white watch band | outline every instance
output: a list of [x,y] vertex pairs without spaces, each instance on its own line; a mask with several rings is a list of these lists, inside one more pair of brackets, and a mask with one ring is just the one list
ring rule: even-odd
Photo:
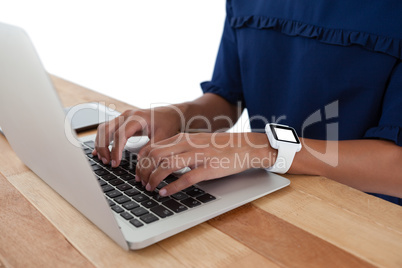
[[279,145],[278,152],[275,164],[267,169],[269,171],[281,174],[285,174],[290,168],[292,164],[296,151],[294,146],[293,144],[285,143],[280,143]]

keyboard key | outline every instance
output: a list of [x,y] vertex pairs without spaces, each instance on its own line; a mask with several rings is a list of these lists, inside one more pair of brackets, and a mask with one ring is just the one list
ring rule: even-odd
[[130,162],[124,159],[122,159],[120,163],[121,168],[122,167],[126,167],[129,166],[130,163],[128,163]]
[[216,199],[215,197],[207,193],[203,195],[197,197],[196,199],[204,203],[206,203]]
[[118,176],[124,175],[128,173],[128,172],[124,170],[121,168],[114,168],[110,170],[112,173]]
[[101,187],[104,193],[114,190],[114,187],[113,187],[109,185],[106,185]]
[[122,204],[131,200],[131,199],[125,196],[120,196],[116,198],[114,198],[114,201],[118,203],[118,204]]
[[114,175],[109,173],[106,174],[101,176],[104,180],[109,181],[115,179],[116,179],[118,178]]
[[132,197],[135,201],[140,202],[141,202],[145,201],[149,199],[149,197],[143,194],[140,194],[136,195]]
[[133,219],[134,218],[131,214],[127,212],[124,212],[120,214],[124,219],[129,220]]
[[120,178],[126,181],[129,181],[135,179],[135,176],[131,174],[127,173],[128,174],[121,175]]
[[136,186],[137,182],[133,179],[126,182],[130,184],[133,186]]
[[100,170],[96,170],[95,173],[96,174],[99,176],[102,176],[108,174],[108,171],[107,171],[103,169],[98,169]]
[[94,141],[86,141],[88,142],[84,142],[84,144],[92,149],[94,149],[95,146]]
[[97,162],[95,162],[91,160],[88,161],[88,162],[91,166],[92,167],[98,164],[95,163]]
[[180,202],[191,208],[196,206],[201,205],[201,202],[198,201],[192,198],[188,198],[183,200]]
[[162,203],[162,204],[167,207],[173,211],[177,213],[187,210],[187,209],[188,208],[183,205],[172,199],[169,200]]
[[141,182],[136,182],[135,185],[133,185],[135,188],[141,191],[146,191],[145,186],[142,185]]
[[195,187],[196,186],[191,186],[187,188],[181,191],[186,192],[187,192],[194,189]]
[[153,212],[160,217],[163,218],[173,215],[173,212],[172,212],[165,207],[161,205],[159,205],[157,206],[152,208],[151,211]]
[[194,197],[196,197],[205,193],[204,191],[200,189],[195,187],[195,188],[191,190],[186,192],[189,196]]
[[136,219],[133,219],[129,221],[131,224],[138,228],[139,227],[143,226],[144,224],[140,222],[140,221]]
[[160,189],[167,185],[167,183],[163,181],[161,182],[160,182],[158,186],[155,188]]
[[118,179],[114,179],[108,182],[112,185],[115,186],[125,183],[123,182],[125,181],[121,181],[123,180],[116,178]]
[[93,171],[102,170],[102,167],[98,165],[94,164],[96,165],[92,165],[91,167]]
[[164,181],[169,184],[170,183],[176,181],[178,178],[173,175],[168,175],[165,179]]
[[124,208],[123,210],[120,206],[116,205],[114,206],[112,206],[112,208],[115,212],[119,213],[124,212]]
[[112,190],[114,191],[110,191],[106,193],[107,196],[111,198],[114,198],[119,196],[123,194],[121,192],[117,190]]
[[152,191],[151,192],[146,190],[143,192],[143,193],[148,196],[150,197],[154,197],[158,196],[158,192]]
[[140,217],[140,219],[144,222],[148,224],[155,221],[159,220],[156,216],[151,213],[149,213],[145,215]]
[[187,198],[190,197],[186,194],[182,192],[179,192],[171,195],[174,199],[178,200],[182,200]]
[[133,186],[131,186],[127,184],[122,184],[118,186],[117,185],[117,189],[119,189],[121,191],[125,191],[133,188],[131,187]]
[[146,214],[150,212],[149,211],[142,207],[139,207],[130,211],[131,213],[138,217]]
[[125,168],[125,169],[133,174],[137,173],[136,172],[136,165],[131,163],[127,166],[123,168]]
[[92,160],[97,163],[103,164],[102,161],[103,160],[101,160],[97,157],[93,157]]
[[125,190],[125,194],[129,196],[133,196],[138,194],[141,193],[137,190],[135,189],[131,189],[126,191]]
[[109,206],[113,206],[116,205],[112,200],[108,199],[107,199]]
[[147,208],[151,208],[158,205],[158,203],[156,201],[152,200],[146,200],[148,201],[144,201],[140,204],[143,206]]
[[132,161],[136,161],[137,159],[137,154],[129,152],[130,151],[124,150],[122,156],[122,158],[131,162]]
[[163,197],[158,194],[158,195],[154,197],[155,200],[159,202],[164,202],[171,199],[169,198],[171,197],[167,196]]
[[92,156],[92,153],[93,149],[88,148],[84,148],[83,150],[85,154],[91,154]]
[[98,179],[98,181],[100,185],[100,186],[104,186],[108,184],[103,180],[102,179]]
[[128,210],[131,210],[136,208],[140,206],[135,202],[133,201],[129,201],[131,202],[127,202],[123,204],[123,207]]

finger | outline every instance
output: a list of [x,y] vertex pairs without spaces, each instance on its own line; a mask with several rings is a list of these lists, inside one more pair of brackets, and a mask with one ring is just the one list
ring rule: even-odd
[[95,149],[93,153],[93,154],[97,155],[101,158],[103,162],[110,162],[110,154],[109,147],[111,140],[112,134],[124,120],[124,116],[120,116],[108,122],[102,124],[98,126],[95,142]]
[[163,160],[154,171],[150,174],[148,183],[146,185],[148,191],[153,191],[159,184],[163,180],[169,175],[174,172],[181,169],[188,167],[192,167],[196,166],[198,160],[195,156],[194,152],[188,152],[181,154],[177,155],[173,155]]
[[156,143],[156,142],[161,141],[165,138],[165,133],[164,133],[161,131],[157,131],[154,136],[150,137],[150,140],[142,147],[138,153],[138,158],[140,158],[144,155],[147,155],[152,148],[151,146]]
[[143,130],[147,128],[147,122],[142,118],[138,116],[133,115],[126,119],[126,121],[114,132],[113,139],[113,144],[111,152],[112,167],[116,167],[120,164],[123,150],[127,142],[128,138]]
[[207,180],[214,179],[218,177],[208,168],[196,168],[188,172],[183,175],[177,180],[160,189],[159,194],[161,196],[168,196],[178,192],[187,188],[193,185],[202,181]]
[[164,159],[184,152],[190,150],[185,143],[181,143],[171,147],[167,148],[167,147],[158,148],[154,148],[150,150],[148,154],[142,157],[140,157],[137,164],[136,173],[139,177],[145,186],[148,182],[150,176],[161,162]]
[[166,139],[163,139],[163,133],[158,133],[157,136],[153,137],[147,144],[146,146],[145,146],[139,151],[138,156],[140,158],[148,155],[152,149],[156,148],[163,148],[172,147],[180,142],[184,140],[184,133],[181,133]]

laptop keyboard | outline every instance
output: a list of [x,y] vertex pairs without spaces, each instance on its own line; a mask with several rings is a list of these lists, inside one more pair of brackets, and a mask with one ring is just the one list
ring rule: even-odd
[[196,185],[190,187],[182,191],[167,197],[161,197],[158,193],[161,188],[178,179],[177,177],[171,174],[156,187],[155,191],[151,192],[147,191],[141,182],[135,181],[135,172],[137,160],[136,154],[130,152],[126,150],[123,151],[122,160],[119,167],[113,168],[109,165],[105,165],[97,157],[92,155],[92,151],[94,147],[94,141],[86,141],[82,146],[93,171],[97,177],[103,191],[112,210],[134,226],[138,228],[156,221],[166,218],[209,202],[215,200],[216,197],[206,192]]

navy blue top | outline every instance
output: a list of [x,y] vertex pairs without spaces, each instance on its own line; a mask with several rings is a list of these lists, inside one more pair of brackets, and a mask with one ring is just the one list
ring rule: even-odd
[[[255,131],[263,132],[266,123],[273,122],[289,125],[295,128],[301,137],[324,140],[348,140],[370,138],[390,140],[402,147],[402,15],[402,0],[339,0],[335,1],[319,0],[228,0],[224,30],[216,62],[212,80],[201,84],[203,91],[220,95],[232,104],[240,103],[249,110],[251,128]],[[393,202],[402,204],[401,198],[381,197]]]

